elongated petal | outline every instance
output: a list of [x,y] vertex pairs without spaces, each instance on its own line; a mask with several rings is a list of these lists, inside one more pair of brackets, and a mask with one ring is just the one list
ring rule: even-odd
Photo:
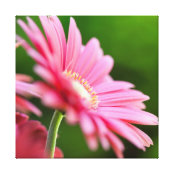
[[146,95],[145,95],[141,92],[137,90],[129,89],[131,90],[115,91],[117,92],[108,93],[104,94],[106,93],[99,94],[100,101],[101,100],[105,100],[105,101],[109,100],[113,100],[117,101],[122,100],[147,100],[150,98]]
[[137,147],[143,150],[145,150],[144,144],[140,141],[139,137],[137,137],[137,135],[135,131],[124,123],[123,121],[114,119],[106,119],[108,120],[104,119],[108,122],[108,127],[118,134],[122,136],[128,140],[132,143]]
[[117,119],[123,120],[128,122],[130,123],[146,125],[157,125],[158,123],[158,118],[154,115],[150,113],[144,111],[138,110],[129,109],[121,107],[101,107],[98,109],[98,113],[99,113],[105,117],[105,118],[110,117]]
[[17,111],[24,112],[25,113],[32,112],[38,116],[41,116],[42,113],[41,112],[38,108],[28,101],[18,96],[16,96],[16,107]]
[[144,101],[137,101],[133,102],[127,103],[126,107],[125,105],[124,107],[132,109],[141,109],[139,110],[144,109],[146,109],[146,105],[142,102]]
[[89,135],[85,136],[86,138],[87,143],[89,148],[94,151],[97,150],[98,146],[98,142],[96,136],[97,135],[91,134],[93,135]]
[[99,57],[102,56],[99,52],[100,48],[99,42],[96,38],[92,38],[87,44],[84,49],[79,59],[77,60],[76,65],[74,71],[78,73],[83,77],[85,78],[96,62]]
[[58,36],[60,37],[62,47],[63,51],[62,50],[62,55],[63,61],[62,59],[63,72],[65,69],[65,65],[66,51],[66,40],[64,31],[61,23],[59,19],[55,16],[51,16],[49,17],[51,21],[52,21]]
[[80,31],[79,31],[73,18],[71,16],[70,21],[70,23],[68,36],[67,47],[66,57],[65,64],[65,69],[68,70],[72,70],[75,65],[76,62],[80,55],[81,51],[81,47],[82,43]]
[[30,76],[23,74],[16,74],[16,81],[30,82],[33,80]]
[[45,68],[42,66],[37,65],[34,67],[34,71],[41,77],[46,81],[50,83],[50,84],[54,84],[55,83],[55,79],[53,74],[46,68]]
[[48,44],[51,50],[52,56],[52,60],[49,60],[52,62],[50,62],[55,72],[57,72],[61,70],[63,70],[63,60],[64,56],[63,49],[63,44],[60,35],[55,28],[54,24],[50,18],[45,16],[41,16],[40,19],[46,35],[48,42]]
[[125,104],[125,105],[130,103],[133,102],[139,102],[137,101],[141,102],[149,99],[149,97],[148,96],[143,94],[142,92],[136,90],[128,89],[130,90],[116,91],[118,92],[107,93],[103,93],[98,95],[98,98],[100,102],[99,101],[99,106],[119,106]]
[[134,85],[128,82],[120,81],[110,81],[112,82],[102,83],[94,87],[95,92],[98,94],[104,93],[108,93],[117,91],[127,89],[134,87]]
[[144,146],[149,147],[151,145],[153,145],[153,141],[151,139],[148,135],[138,128],[130,124],[128,124],[131,128],[135,130],[138,135],[139,135],[141,140],[144,144]]
[[34,31],[27,26],[22,20],[18,20],[18,23],[25,32],[38,51],[42,56],[50,62],[51,62],[52,56],[51,58],[51,53],[48,45],[46,41],[46,40],[41,32],[38,32]]
[[95,128],[94,124],[90,117],[87,115],[85,114],[87,113],[83,113],[81,116],[80,123],[81,128],[84,133],[84,134],[89,135],[94,134],[96,129]]
[[66,120],[69,124],[73,125],[79,123],[79,117],[75,110],[73,110],[75,109],[71,107],[67,109],[66,114]]
[[32,90],[33,86],[33,84],[31,84],[24,82],[20,81],[16,81],[16,93],[23,96],[31,96],[31,95],[36,97],[40,96],[36,93],[34,93],[36,92]]
[[120,139],[115,135],[111,132],[108,132],[107,137],[115,153],[119,158],[123,158],[123,154],[124,146]]
[[109,130],[107,128],[103,121],[103,120],[98,117],[95,117],[94,115],[93,119],[95,120],[96,126],[96,127],[98,134],[102,147],[106,150],[108,150],[110,146],[109,141],[106,136]]
[[86,79],[90,82],[88,83],[95,85],[95,83],[103,78],[110,73],[111,70],[113,66],[113,58],[109,56],[104,56],[102,59],[98,60],[98,61],[87,77]]
[[17,41],[19,41],[20,42],[22,47],[25,49],[29,56],[30,56],[39,64],[43,66],[47,67],[47,64],[45,58],[38,52],[29,45],[25,40],[18,36],[16,36]]

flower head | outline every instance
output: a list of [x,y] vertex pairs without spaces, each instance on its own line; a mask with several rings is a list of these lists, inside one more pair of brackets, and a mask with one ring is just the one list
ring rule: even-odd
[[[45,158],[47,157],[45,153],[45,147],[47,135],[47,131],[45,127],[38,121],[30,120],[28,120],[28,116],[24,114],[18,113],[16,113],[16,158]],[[55,158],[59,158],[63,157],[63,154],[60,149],[56,147],[55,152]]]
[[40,96],[45,105],[57,109],[62,109],[66,110],[66,118],[70,124],[79,123],[88,143],[89,148],[96,150],[98,143],[98,138],[103,148],[107,150],[111,146],[118,157],[123,157],[124,146],[122,142],[117,136],[117,134],[122,136],[131,142],[140,149],[144,150],[152,144],[152,141],[149,136],[131,124],[153,125],[157,125],[158,123],[157,117],[150,113],[141,110],[145,108],[144,101],[150,98],[141,92],[133,89],[134,85],[128,82],[120,81],[114,81],[109,75],[114,63],[112,58],[108,55],[104,55],[98,40],[96,38],[92,38],[86,45],[82,45],[81,35],[73,18],[70,19],[70,24],[67,43],[62,25],[57,17],[48,17],[42,16],[40,18],[46,37],[46,39],[35,23],[29,18],[27,17],[28,25],[20,20],[18,22],[30,39],[35,47],[35,49],[31,47],[28,43],[18,36],[16,40],[20,41],[27,52],[37,63],[34,69],[36,73],[42,77],[46,82],[37,82],[35,88],[40,94]]

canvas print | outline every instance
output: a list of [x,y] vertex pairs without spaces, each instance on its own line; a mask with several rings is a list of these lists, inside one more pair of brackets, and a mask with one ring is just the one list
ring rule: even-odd
[[16,117],[16,158],[158,158],[158,16],[16,16]]

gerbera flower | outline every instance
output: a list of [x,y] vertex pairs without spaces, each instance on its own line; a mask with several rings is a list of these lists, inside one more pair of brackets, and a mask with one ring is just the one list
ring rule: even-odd
[[16,74],[16,110],[24,113],[32,112],[37,115],[39,116],[41,115],[41,111],[35,106],[30,102],[25,99],[24,97],[28,97],[32,95],[33,96],[39,96],[31,90],[32,86],[32,84],[30,83],[32,80],[33,79],[29,76],[22,74]]
[[82,43],[81,35],[73,18],[70,19],[70,25],[67,43],[62,25],[57,17],[46,17],[42,16],[40,18],[46,37],[46,39],[35,23],[29,18],[27,17],[28,25],[21,20],[18,20],[18,23],[26,33],[33,44],[35,48],[32,48],[28,43],[18,36],[16,40],[20,41],[28,53],[37,63],[35,70],[46,82],[38,82],[36,85],[41,98],[45,105],[57,109],[66,109],[66,118],[69,123],[79,123],[88,143],[89,148],[94,150],[97,149],[98,141],[98,137],[103,148],[107,150],[111,146],[118,157],[123,157],[124,146],[122,142],[117,136],[116,134],[123,136],[137,147],[143,150],[153,144],[149,136],[131,124],[153,125],[157,125],[158,123],[157,117],[150,113],[141,110],[145,108],[144,101],[149,99],[149,97],[141,92],[133,89],[134,85],[128,82],[120,81],[114,81],[109,75],[114,63],[112,57],[103,54],[103,52],[97,39],[93,38],[84,46]]
[[[18,113],[16,113],[16,158],[45,158],[47,157],[45,153],[45,148],[47,136],[47,131],[45,127],[38,121],[30,120],[28,120],[28,116],[24,114]],[[63,157],[63,155],[62,151],[58,148],[56,147],[54,156],[55,158],[59,158]]]

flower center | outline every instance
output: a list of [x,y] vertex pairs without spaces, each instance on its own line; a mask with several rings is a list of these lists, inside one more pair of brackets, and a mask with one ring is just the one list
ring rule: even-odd
[[71,79],[72,81],[73,88],[74,88],[81,97],[81,98],[86,100],[89,106],[89,108],[91,108],[96,109],[98,105],[98,99],[96,94],[92,87],[90,86],[88,82],[77,73],[76,72],[68,71],[65,70],[64,72],[67,78]]

